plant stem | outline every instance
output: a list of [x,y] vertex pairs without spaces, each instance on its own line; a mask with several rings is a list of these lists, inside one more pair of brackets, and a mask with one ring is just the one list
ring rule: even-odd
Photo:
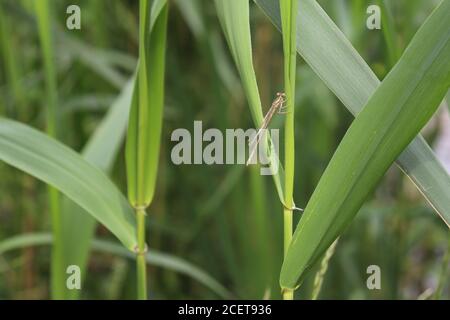
[[[44,0],[36,3],[36,7],[39,35],[43,57],[45,76],[47,108],[46,111],[46,131],[49,136],[53,137],[57,137],[57,130],[56,126],[57,120],[56,112],[57,98],[57,82],[52,45],[52,39],[51,18],[48,0]],[[62,242],[62,229],[60,213],[59,194],[57,190],[49,186],[48,189],[49,209],[51,214],[51,220],[54,239],[52,251],[51,272],[51,293],[53,299],[63,299],[65,294],[65,286],[64,282],[65,276],[64,260]]]
[[140,128],[136,141],[136,147],[137,161],[135,174],[136,178],[136,198],[133,199],[132,203],[137,203],[136,211],[137,227],[137,237],[138,239],[136,264],[137,278],[137,298],[140,300],[147,300],[147,284],[145,254],[146,250],[145,237],[145,217],[146,215],[144,201],[144,191],[146,182],[145,179],[145,157],[139,155],[145,152],[145,141],[144,137],[148,129],[146,124],[147,116],[147,109],[146,107],[148,102],[147,87],[146,48],[148,21],[148,0],[139,0],[139,71],[137,77],[138,85],[138,128]]
[[[284,256],[286,256],[288,247],[289,247],[292,237],[292,228],[293,226],[292,211],[285,208],[284,211]],[[286,300],[293,300],[294,296],[294,291],[292,290],[284,289],[283,292],[283,299]]]
[[166,1],[151,2],[147,0],[139,0],[139,59],[138,72],[133,94],[129,119],[128,132],[125,151],[126,155],[128,198],[131,205],[135,207],[137,224],[137,293],[138,299],[147,299],[147,291],[145,254],[146,250],[145,237],[145,210],[153,200],[156,182],[163,114],[165,46],[168,6]]
[[[294,104],[288,102],[289,107],[288,108],[289,111],[286,118],[285,129],[285,171],[286,175],[285,180],[285,203],[289,208],[293,207],[293,195],[294,173],[295,150],[294,133]],[[287,252],[292,239],[293,225],[293,213],[292,209],[284,208],[283,212],[284,224],[284,258],[287,254]],[[283,292],[283,300],[293,300],[294,295],[294,291],[285,289]],[[291,99],[289,95],[287,95],[288,101]]]
[[147,300],[147,290],[146,263],[145,256],[147,249],[145,241],[145,218],[146,214],[145,209],[141,208],[136,209],[137,223],[137,235],[138,239],[137,256],[137,292],[139,300]]
[[[286,0],[280,2],[280,9],[282,21],[284,61],[284,83],[287,102],[287,111],[285,125],[285,191],[284,198],[285,206],[283,210],[284,226],[284,256],[285,258],[292,238],[293,220],[293,213],[292,209],[294,205],[293,196],[295,159],[295,144],[294,123],[295,91],[296,69],[296,23],[298,0]],[[294,291],[290,289],[283,289],[283,300],[293,300],[294,296]]]

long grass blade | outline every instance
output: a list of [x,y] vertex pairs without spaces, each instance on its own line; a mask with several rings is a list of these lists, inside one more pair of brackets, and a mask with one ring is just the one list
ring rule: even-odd
[[12,120],[0,119],[0,159],[10,165],[30,174],[59,190],[94,217],[107,228],[130,250],[134,250],[137,242],[135,219],[132,209],[118,189],[106,176],[102,171],[85,160],[77,153],[62,144],[42,133],[25,125]]
[[[83,150],[82,155],[85,160],[101,169],[105,172],[109,172],[112,168],[114,162],[125,134],[134,83],[134,78],[130,80],[111,107]],[[64,257],[64,267],[71,265],[77,265],[84,280],[86,266],[91,243],[96,225],[96,220],[83,209],[74,202],[65,197],[62,200],[62,222]],[[65,290],[65,299],[77,299],[80,295],[80,290]]]
[[[176,256],[150,249],[146,254],[146,264],[159,267],[174,271],[188,276],[202,284],[214,292],[220,297],[226,299],[231,299],[234,295],[215,279],[205,271],[189,262]],[[50,245],[53,241],[51,233],[29,233],[15,236],[5,239],[0,242],[0,255],[3,255],[11,251],[32,246],[39,246]],[[92,244],[92,249],[98,252],[110,253],[122,257],[130,259],[134,259],[135,255],[118,244],[110,241],[101,240],[97,239],[93,239]]]
[[450,1],[443,1],[429,17],[416,34],[399,61],[371,97],[363,110],[358,114],[342,140],[312,196],[298,225],[281,271],[280,282],[282,287],[293,289],[302,282],[307,272],[352,220],[368,195],[375,187],[391,164],[432,116],[447,92],[450,82],[450,20],[445,18],[450,9]]

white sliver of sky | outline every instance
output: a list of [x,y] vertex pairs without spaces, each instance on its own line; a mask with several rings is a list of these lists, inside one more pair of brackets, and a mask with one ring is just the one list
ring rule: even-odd
[[448,106],[444,103],[441,107],[441,111],[439,117],[439,132],[434,144],[434,149],[438,158],[446,169],[450,175],[450,114]]

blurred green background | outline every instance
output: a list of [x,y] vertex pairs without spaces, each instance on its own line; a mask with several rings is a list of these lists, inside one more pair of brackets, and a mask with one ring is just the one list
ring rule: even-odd
[[[166,73],[166,92],[161,157],[156,197],[148,211],[148,241],[150,248],[180,257],[200,267],[216,279],[237,298],[280,298],[278,279],[282,258],[282,211],[271,178],[260,176],[258,169],[237,165],[173,165],[170,159],[171,148],[177,143],[170,141],[171,132],[177,128],[193,130],[193,120],[203,120],[203,128],[250,128],[251,120],[239,79],[220,28],[213,1],[205,0],[170,0]],[[436,287],[442,272],[444,254],[448,251],[448,229],[398,167],[392,167],[339,242],[325,277],[320,299],[414,299],[428,296]],[[52,0],[54,43],[58,79],[60,140],[79,152],[134,71],[138,52],[138,1],[132,0]],[[0,114],[43,130],[45,98],[43,66],[32,0],[0,0]],[[297,206],[304,207],[333,153],[353,118],[308,66],[299,57],[296,102],[296,146],[295,199]],[[50,230],[45,184],[0,162],[0,242],[17,234]],[[30,247],[0,255],[0,299],[47,299],[49,295],[50,246]],[[395,63],[389,54],[381,30],[368,30],[366,8],[373,1],[353,0],[324,0],[318,1],[381,80]],[[267,109],[276,93],[282,88],[283,73],[281,36],[259,8],[251,4],[251,22],[254,60],[262,102]],[[91,254],[81,297],[92,299],[133,299],[135,290],[135,270],[133,261],[97,251]],[[150,299],[205,299],[219,296],[192,278],[160,267],[149,267]],[[419,27],[439,1],[421,0],[389,0],[388,4],[394,21],[396,50],[401,53]],[[445,129],[439,120],[447,112],[444,105],[424,132],[430,144],[442,136]],[[83,29],[70,31],[66,27],[66,7],[71,4],[80,5]],[[111,177],[123,192],[127,191],[123,148],[115,162]],[[381,290],[367,290],[367,267],[373,264],[381,266]],[[297,294],[297,298],[310,298],[314,271]],[[105,228],[98,227],[96,237],[114,239]],[[449,299],[450,295],[447,280],[441,298]],[[281,124],[282,116],[273,121]]]

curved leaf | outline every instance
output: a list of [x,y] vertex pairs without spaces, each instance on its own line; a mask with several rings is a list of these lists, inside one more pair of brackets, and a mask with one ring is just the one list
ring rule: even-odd
[[[186,275],[196,280],[204,285],[221,297],[226,299],[234,296],[214,278],[198,267],[178,257],[149,249],[146,255],[146,260],[147,264],[157,266],[178,272]],[[31,246],[48,245],[52,243],[52,235],[49,233],[29,233],[15,236],[4,240],[0,242],[0,255],[13,250]],[[108,241],[94,239],[92,245],[94,250],[105,252],[113,254],[131,259],[135,259],[135,255],[116,243]]]
[[80,155],[57,141],[30,127],[15,121],[2,118],[0,122],[0,160],[5,162],[55,187],[88,212],[113,233],[128,249],[133,250],[137,242],[135,219],[133,212],[126,199],[112,182],[106,176],[103,172],[83,159]]
[[[188,262],[178,257],[163,253],[153,250],[149,250],[146,254],[146,260],[147,264],[156,265],[185,274],[195,279],[215,292],[215,293],[224,298],[231,298],[232,294],[219,283],[204,271]],[[126,257],[132,259],[136,258],[134,254],[126,250],[122,247],[114,243],[106,241],[94,240],[93,245],[94,249],[103,251]]]
[[[124,138],[134,82],[133,77],[123,89],[100,124],[87,143],[82,153],[83,158],[105,172],[110,171]],[[76,265],[80,267],[81,274],[85,276],[85,270],[92,238],[94,234],[96,224],[96,220],[82,208],[68,198],[64,197],[62,201],[62,225],[64,256],[64,269],[70,265]],[[65,294],[66,298],[75,299],[79,297],[79,290],[65,290]]]
[[[450,20],[446,18],[450,8],[450,1],[443,1],[439,7],[434,11],[418,31],[400,59],[372,96],[363,110],[356,117],[335,153],[312,196],[298,225],[283,265],[280,277],[280,283],[283,288],[295,288],[297,281],[301,283],[307,272],[351,221],[368,195],[375,187],[391,164],[432,116],[444,98],[450,84]],[[450,194],[450,188],[444,191]]]

